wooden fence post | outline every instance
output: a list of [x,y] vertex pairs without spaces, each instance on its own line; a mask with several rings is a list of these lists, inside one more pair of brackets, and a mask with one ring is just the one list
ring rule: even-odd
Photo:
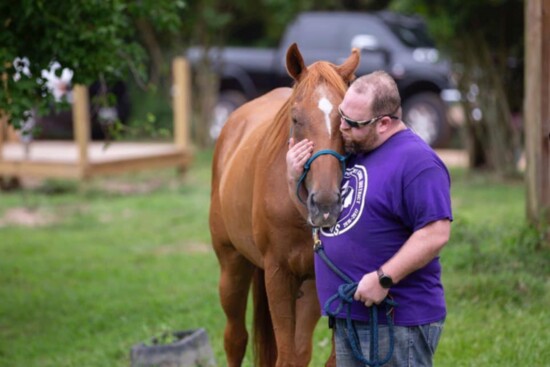
[[89,99],[87,87],[82,85],[75,85],[73,89],[74,104],[72,109],[74,138],[77,146],[78,160],[78,165],[81,178],[88,178],[89,165],[88,146],[90,138],[91,121],[90,118]]
[[526,173],[527,201],[527,216],[530,222],[545,232],[545,245],[550,247],[550,2],[546,0],[527,0],[525,7],[525,84],[524,111],[525,146],[527,162]]
[[178,57],[173,60],[172,66],[173,74],[173,88],[172,93],[173,97],[174,129],[174,142],[177,147],[183,151],[188,147],[189,141],[189,135],[188,131],[189,127],[190,101],[190,69],[188,61],[182,57]]

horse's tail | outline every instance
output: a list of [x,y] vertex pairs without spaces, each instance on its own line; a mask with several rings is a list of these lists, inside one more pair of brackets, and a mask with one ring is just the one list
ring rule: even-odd
[[254,275],[253,284],[254,315],[253,330],[255,366],[268,367],[275,366],[277,355],[276,341],[270,312],[265,284],[265,277],[263,269],[257,268]]

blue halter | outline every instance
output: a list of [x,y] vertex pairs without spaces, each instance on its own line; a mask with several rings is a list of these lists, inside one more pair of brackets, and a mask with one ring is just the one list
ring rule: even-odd
[[312,162],[317,158],[323,155],[331,155],[335,157],[341,163],[342,169],[342,174],[346,173],[345,172],[346,166],[345,162],[349,156],[349,154],[344,156],[335,151],[328,149],[324,149],[318,151],[312,155],[305,164],[303,172],[298,181],[296,191],[297,196],[301,203],[305,205],[305,202],[301,199],[300,194],[300,189],[301,185],[305,179],[311,167]]

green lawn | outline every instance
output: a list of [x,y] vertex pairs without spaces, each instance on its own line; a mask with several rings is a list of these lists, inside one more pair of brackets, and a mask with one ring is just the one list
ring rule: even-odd
[[[207,220],[211,152],[199,152],[193,166],[183,179],[178,179],[172,171],[157,171],[107,180],[97,180],[83,187],[70,182],[47,182],[24,192],[0,193],[0,366],[48,367],[79,366],[129,366],[129,351],[132,345],[168,330],[206,328],[219,365],[225,366],[222,343],[224,317],[217,299],[217,262],[210,248]],[[550,251],[536,250],[537,235],[526,228],[524,221],[524,192],[522,183],[499,182],[480,175],[470,175],[462,171],[453,171],[453,202],[455,218],[452,239],[442,253],[449,312],[444,333],[436,358],[436,366],[549,366],[550,356]],[[315,356],[311,366],[322,366],[330,345],[325,322],[321,322],[315,336]],[[249,355],[244,366],[251,366]]]

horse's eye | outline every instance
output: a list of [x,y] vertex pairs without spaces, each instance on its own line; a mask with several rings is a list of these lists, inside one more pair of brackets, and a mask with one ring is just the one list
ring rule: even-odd
[[292,117],[292,123],[296,125],[298,122],[298,120],[294,117]]

